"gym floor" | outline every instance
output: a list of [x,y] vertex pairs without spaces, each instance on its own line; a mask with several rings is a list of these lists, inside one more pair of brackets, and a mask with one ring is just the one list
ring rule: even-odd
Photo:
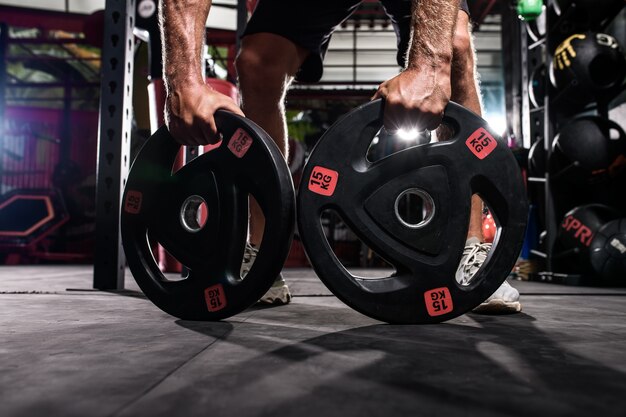
[[137,288],[129,272],[126,276],[126,291],[102,292],[92,290],[92,268],[88,266],[7,266],[0,268],[0,415],[7,416],[318,416],[402,416],[406,415],[539,416],[626,416],[626,289],[577,287],[522,281],[512,282],[521,291],[524,313],[506,316],[468,314],[440,325],[402,326],[379,323],[352,310],[333,297],[310,269],[286,269],[285,274],[295,298],[290,305],[271,308],[254,307],[224,322],[184,322],[159,311]]

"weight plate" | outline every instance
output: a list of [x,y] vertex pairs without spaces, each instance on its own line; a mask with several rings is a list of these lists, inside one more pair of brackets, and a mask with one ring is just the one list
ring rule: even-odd
[[[456,317],[479,305],[500,286],[514,266],[522,246],[527,218],[527,200],[519,168],[513,155],[501,138],[497,137],[484,120],[455,103],[449,103],[442,121],[454,131],[451,140],[408,148],[372,163],[366,157],[368,147],[382,126],[383,102],[378,100],[361,106],[339,120],[326,132],[312,151],[304,170],[297,201],[298,229],[308,256],[318,276],[333,293],[345,303],[360,312],[376,319],[392,323],[435,323]],[[373,279],[354,276],[338,261],[323,232],[321,217],[326,210],[335,210],[361,240],[396,268],[393,276]],[[493,247],[486,260],[469,285],[464,286],[457,283],[455,273],[460,261],[467,236],[471,197],[477,193],[488,205],[498,225]],[[395,206],[399,196],[409,190],[416,190],[429,197],[432,203],[430,220],[419,226],[403,224]]]
[[[289,251],[295,220],[295,197],[290,173],[282,155],[270,137],[253,122],[232,113],[217,111],[215,118],[223,139],[218,147],[196,158],[174,173],[172,168],[180,146],[171,136],[166,127],[160,128],[142,148],[130,171],[124,192],[121,219],[123,244],[129,267],[135,279],[148,298],[162,310],[181,319],[196,320],[218,320],[237,314],[257,301],[270,287],[280,271]],[[257,200],[265,216],[265,229],[257,258],[244,280],[240,279],[240,268],[247,235],[249,194]],[[190,271],[184,280],[168,280],[160,270],[151,250],[151,240],[157,241]]]

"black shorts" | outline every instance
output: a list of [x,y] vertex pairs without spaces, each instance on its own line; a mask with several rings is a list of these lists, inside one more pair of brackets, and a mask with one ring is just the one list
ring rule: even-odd
[[[321,78],[323,71],[323,61],[333,32],[359,5],[362,0],[259,0],[255,9],[245,29],[243,36],[261,32],[277,34],[312,52],[304,62],[296,77],[299,81],[310,82],[316,82]],[[397,64],[403,67],[411,31],[411,6],[412,0],[380,0],[393,26],[397,36]],[[460,8],[469,14],[467,0],[460,0]]]

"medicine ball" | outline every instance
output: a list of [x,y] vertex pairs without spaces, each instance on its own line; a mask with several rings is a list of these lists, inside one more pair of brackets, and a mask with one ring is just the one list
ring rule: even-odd
[[577,27],[591,27],[596,25],[608,18],[614,17],[616,13],[624,4],[624,0],[556,0],[553,5],[555,13],[559,16],[563,16],[566,12],[573,23],[577,24]]
[[544,177],[546,170],[546,152],[545,152],[543,140],[537,140],[531,147],[529,151],[528,158],[528,173],[530,177]]
[[556,100],[552,103],[564,110],[577,110],[592,102],[607,102],[616,96],[623,88],[626,75],[626,59],[622,49],[614,37],[601,33],[587,32],[572,35],[562,42],[555,51],[550,71],[550,79],[557,91]]
[[546,91],[546,68],[544,63],[534,69],[531,74],[529,78],[529,84],[528,88],[529,96],[530,101],[535,108],[543,107],[544,103],[544,98]]
[[590,261],[593,269],[600,278],[612,282],[620,280],[619,284],[626,284],[626,218],[622,218],[610,221],[600,228],[593,239],[589,249],[590,251]]
[[[621,213],[617,210],[609,206],[598,204],[589,204],[578,206],[567,212],[564,216],[557,230],[557,246],[555,247],[557,254],[554,256],[563,260],[558,267],[561,271],[587,274],[594,273],[590,259],[590,247],[595,236],[604,225],[613,220],[620,218]],[[564,257],[558,256],[559,251]]]
[[562,177],[566,182],[580,184],[598,184],[620,176],[626,167],[626,133],[616,122],[597,116],[582,116],[574,119],[562,126],[554,140],[550,164],[550,172],[556,173],[566,170]]

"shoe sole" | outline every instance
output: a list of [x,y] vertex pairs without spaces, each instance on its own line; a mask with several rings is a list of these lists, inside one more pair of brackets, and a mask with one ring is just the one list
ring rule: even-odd
[[512,314],[521,312],[522,308],[520,301],[511,302],[507,302],[502,300],[490,300],[489,302],[485,302],[481,304],[477,307],[472,310],[473,312],[483,314],[491,314],[495,315],[502,314]]
[[263,304],[270,305],[284,305],[288,304],[291,300],[291,295],[287,285],[281,285],[283,286],[271,287],[266,293],[257,303]]

